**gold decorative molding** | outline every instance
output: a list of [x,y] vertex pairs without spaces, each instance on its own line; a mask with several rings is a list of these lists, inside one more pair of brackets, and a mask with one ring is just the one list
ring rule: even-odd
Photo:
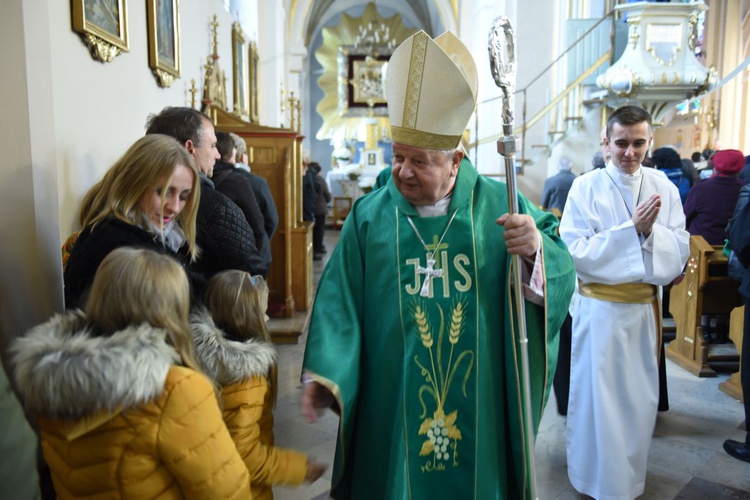
[[120,48],[92,34],[88,33],[84,36],[89,46],[93,56],[101,62],[112,62],[116,56],[123,52]]
[[175,79],[174,75],[166,71],[161,69],[156,68],[152,70],[157,78],[160,86],[166,88],[171,86]]

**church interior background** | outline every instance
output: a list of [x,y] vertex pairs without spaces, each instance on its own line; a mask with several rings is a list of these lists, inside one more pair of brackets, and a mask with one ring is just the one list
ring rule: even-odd
[[[298,237],[308,242],[297,201],[301,194],[299,169],[305,151],[321,166],[335,197],[357,199],[391,159],[384,79],[390,54],[399,43],[419,29],[434,37],[447,30],[455,32],[473,53],[479,73],[478,105],[462,143],[481,174],[503,179],[503,162],[494,145],[502,130],[500,93],[491,76],[486,41],[494,17],[508,15],[516,30],[517,90],[515,98],[516,134],[522,139],[516,158],[519,190],[538,204],[544,179],[555,172],[562,156],[571,159],[577,175],[589,170],[608,109],[629,98],[645,104],[658,116],[654,147],[673,144],[685,158],[705,148],[735,148],[750,154],[750,110],[747,66],[750,61],[750,0],[714,0],[652,4],[674,9],[668,12],[627,10],[646,4],[612,0],[210,0],[199,1],[61,0],[4,0],[0,26],[1,107],[0,142],[2,146],[0,198],[4,256],[0,272],[0,352],[5,359],[9,341],[63,308],[61,245],[77,227],[76,214],[82,196],[144,131],[147,117],[167,106],[191,106],[209,111],[219,130],[248,130],[246,138],[275,135],[292,138],[293,145],[282,164],[288,235],[290,249]],[[310,252],[289,253],[287,271],[299,259],[305,276],[285,275],[285,281],[302,279],[304,289],[299,294],[290,282],[297,309],[307,311],[312,288]],[[625,18],[649,14],[674,17],[673,28],[635,33]],[[653,55],[650,69],[616,64],[620,57],[637,48]]]

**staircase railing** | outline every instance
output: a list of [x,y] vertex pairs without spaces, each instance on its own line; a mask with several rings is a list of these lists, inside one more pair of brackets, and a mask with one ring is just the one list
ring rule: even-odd
[[[612,62],[614,51],[614,25],[616,18],[616,11],[612,9],[587,30],[553,61],[540,72],[524,87],[516,90],[515,94],[521,94],[522,100],[521,122],[514,130],[514,134],[521,135],[521,148],[518,162],[521,167],[531,161],[526,156],[526,133],[536,124],[555,110],[560,103],[581,86],[583,82],[605,63]],[[609,21],[611,25],[610,32],[610,41],[608,49],[588,68],[555,97],[529,119],[527,117],[527,95],[530,88],[546,74],[554,68],[569,52],[575,48],[605,21]],[[502,98],[502,96],[497,96],[478,103],[475,113],[475,125],[474,138],[479,136],[479,116],[481,111],[488,104]],[[469,144],[469,149],[474,149],[475,159],[478,155],[478,146],[495,141],[503,135],[499,133],[479,139]],[[568,121],[567,114],[562,121]],[[582,103],[578,102],[581,108]]]

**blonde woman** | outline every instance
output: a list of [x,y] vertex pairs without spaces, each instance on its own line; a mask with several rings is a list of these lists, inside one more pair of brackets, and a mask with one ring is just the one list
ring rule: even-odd
[[[82,231],[71,252],[64,273],[66,308],[78,308],[84,301],[84,294],[91,284],[99,264],[113,249],[124,246],[148,248],[172,256],[185,266],[196,257],[198,250],[195,243],[196,233],[196,217],[199,194],[198,172],[192,157],[174,138],[154,133],[139,139],[128,150],[109,170],[100,181],[89,190],[82,203],[79,216]],[[194,285],[197,279],[191,279]]]
[[198,370],[188,323],[189,295],[186,274],[174,259],[146,249],[120,248],[111,252],[98,267],[84,311],[71,311],[31,330],[26,336],[19,339],[13,347],[16,381],[28,409],[38,418],[44,456],[49,466],[58,498],[199,498],[250,499],[250,476],[223,422],[213,384]]
[[314,482],[324,471],[324,467],[311,461],[301,452],[274,447],[273,424],[273,410],[278,392],[276,357],[266,325],[265,313],[268,300],[268,289],[262,277],[254,276],[242,271],[232,270],[217,274],[209,282],[204,300],[207,309],[203,308],[191,315],[191,324],[198,360],[204,370],[221,389],[224,420],[250,473],[253,499],[273,499],[271,486],[275,484],[299,485],[304,481]]

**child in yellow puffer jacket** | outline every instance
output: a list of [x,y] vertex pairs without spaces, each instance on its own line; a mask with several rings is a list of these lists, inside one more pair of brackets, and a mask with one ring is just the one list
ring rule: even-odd
[[304,481],[313,482],[323,474],[324,467],[309,460],[302,452],[274,447],[273,424],[273,412],[278,391],[276,356],[266,325],[266,311],[268,299],[268,288],[262,277],[231,269],[215,275],[209,282],[204,299],[206,307],[196,310],[190,317],[198,361],[204,370],[221,389],[224,420],[250,474],[253,499],[273,499],[272,485],[279,484],[299,485]]
[[220,499],[250,499],[250,476],[224,424],[213,383],[201,373],[195,359],[189,324],[189,282],[177,260],[150,250],[121,247],[108,254],[96,272],[84,311],[74,310],[56,316],[19,338],[13,346],[16,381],[28,410],[38,418],[44,457],[50,469],[57,498]]

